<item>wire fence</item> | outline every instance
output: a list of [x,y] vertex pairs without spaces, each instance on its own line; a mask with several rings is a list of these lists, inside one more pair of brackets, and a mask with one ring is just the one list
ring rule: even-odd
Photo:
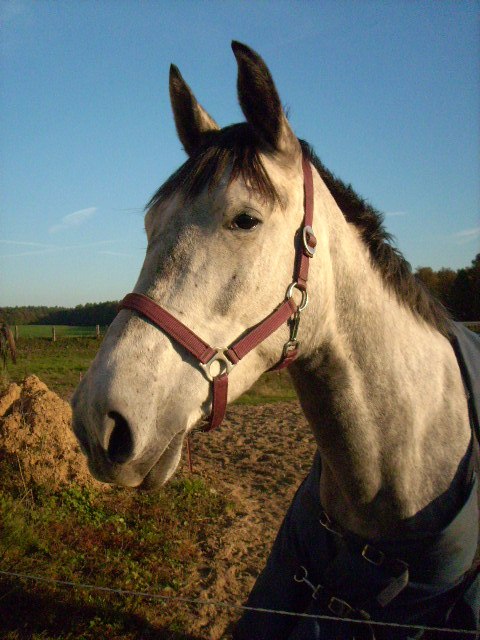
[[250,611],[262,614],[270,614],[307,619],[328,621],[347,624],[351,623],[375,627],[380,627],[400,630],[430,632],[449,634],[454,638],[461,635],[471,638],[480,638],[480,632],[466,629],[450,629],[442,627],[438,627],[369,620],[346,618],[339,618],[335,616],[305,613],[254,607],[210,599],[203,599],[159,594],[148,592],[115,588],[50,578],[18,572],[0,570],[0,575],[18,579],[43,583],[62,588],[68,588],[100,592],[120,596],[138,597],[146,599],[180,603],[201,606],[210,606],[242,612]]
[[11,329],[15,339],[24,338],[30,339],[35,338],[52,339],[74,337],[86,337],[99,338],[105,334],[108,327],[100,325],[84,326],[58,325],[12,325]]

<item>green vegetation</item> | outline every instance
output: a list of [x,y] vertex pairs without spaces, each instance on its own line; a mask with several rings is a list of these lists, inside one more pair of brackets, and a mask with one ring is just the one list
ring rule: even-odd
[[[81,377],[88,369],[102,341],[91,337],[68,337],[68,332],[63,334],[53,343],[51,338],[39,337],[20,337],[17,343],[17,364],[7,363],[8,380],[20,383],[26,375],[35,374],[61,397],[68,398],[76,387]],[[239,399],[236,403],[255,405],[267,402],[289,401],[295,399],[295,393],[292,386],[289,375],[286,371],[267,373],[248,391]],[[74,327],[66,327],[66,329],[77,329]],[[32,330],[38,327],[27,327]]]
[[10,307],[0,307],[0,321],[5,322],[10,325],[41,324],[46,325],[68,325],[72,326],[79,325],[83,326],[102,325],[107,325],[111,323],[118,311],[118,302],[89,303],[72,308],[58,307],[34,306]]
[[[57,493],[32,488],[4,485],[0,491],[0,568],[5,571],[32,574],[49,579],[96,585],[116,589],[151,592],[168,596],[193,594],[197,568],[202,559],[201,546],[208,538],[213,524],[227,526],[233,512],[232,507],[199,477],[178,478],[156,494],[114,488],[109,492],[91,490],[74,486]],[[186,638],[181,633],[187,616],[192,615],[185,604],[168,601],[151,601],[137,596],[112,594],[106,592],[60,588],[46,582],[34,582],[0,575],[0,630],[4,639],[36,638],[61,640],[111,638]],[[160,624],[165,633],[159,636]],[[9,476],[18,478],[18,473]]]
[[[56,337],[95,337],[96,333],[96,326],[80,326],[58,325],[16,325],[16,329],[18,333],[18,338],[43,338],[52,339],[52,327],[55,327]],[[104,335],[106,328],[104,327],[100,327],[100,333]]]
[[[179,476],[156,493],[139,493],[129,489],[94,490],[74,485],[56,492],[25,482],[20,459],[5,458],[0,451],[0,570],[30,574],[45,578],[133,591],[144,591],[170,596],[197,597],[202,565],[210,552],[209,541],[218,529],[228,526],[236,508],[197,475]],[[88,590],[63,588],[47,582],[36,582],[0,574],[0,635],[7,640],[39,639],[46,640],[76,640],[161,638],[165,640],[183,640],[189,637],[185,632],[187,621],[198,612],[194,605]],[[28,374],[34,373],[61,396],[68,398],[93,359],[101,341],[91,337],[64,337],[52,342],[50,338],[20,337],[17,344],[18,364],[7,363],[8,379],[19,382]],[[283,382],[278,374],[270,374],[272,395],[282,397]],[[269,389],[267,385],[251,393],[254,400]]]
[[[19,461],[4,460],[0,451],[0,570],[30,574],[45,578],[133,591],[146,591],[169,596],[198,597],[198,586],[202,576],[202,564],[211,552],[208,542],[219,528],[228,527],[236,507],[227,501],[200,476],[180,476],[156,493],[140,493],[125,489],[98,491],[73,485],[59,492],[48,491],[25,483]],[[185,640],[190,637],[185,633],[187,622],[198,612],[194,605],[95,591],[64,588],[45,582],[36,582],[0,575],[0,635],[7,640],[56,640],[139,639]],[[35,373],[53,390],[63,397],[69,397],[93,359],[102,341],[91,337],[70,337],[63,335],[53,342],[48,337],[19,337],[17,364],[7,363],[8,379],[20,382],[28,374]],[[292,399],[294,394],[287,372],[269,372],[238,402],[249,404]]]
[[459,321],[480,321],[480,253],[471,261],[471,266],[455,271],[443,268],[436,272],[429,267],[419,267],[416,272],[417,276],[451,313],[454,318]]
[[53,390],[63,397],[68,397],[79,382],[81,376],[86,372],[98,349],[100,341],[90,337],[86,338],[72,338],[62,337],[53,342],[46,338],[24,338],[20,337],[17,343],[17,364],[8,363],[7,368],[8,376],[11,381],[21,382],[26,375],[35,374]]

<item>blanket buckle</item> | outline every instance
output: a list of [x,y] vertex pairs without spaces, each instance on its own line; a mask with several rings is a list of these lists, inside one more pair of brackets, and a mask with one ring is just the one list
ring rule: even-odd
[[331,597],[327,605],[327,607],[332,614],[337,617],[342,618],[351,617],[355,614],[355,609],[345,601],[339,598],[335,597]]
[[312,597],[317,600],[317,594],[319,590],[323,589],[323,585],[319,584],[315,587],[313,583],[308,579],[308,572],[305,566],[301,565],[299,569],[302,569],[304,574],[302,577],[298,577],[297,574],[298,573],[294,574],[294,578],[295,582],[300,583],[304,583],[309,586],[312,591]]
[[366,543],[361,552],[362,557],[369,562],[374,565],[379,566],[383,563],[385,559],[385,553]]
[[342,534],[339,530],[335,529],[334,525],[331,519],[326,512],[322,510],[318,518],[321,525],[331,533],[343,538]]

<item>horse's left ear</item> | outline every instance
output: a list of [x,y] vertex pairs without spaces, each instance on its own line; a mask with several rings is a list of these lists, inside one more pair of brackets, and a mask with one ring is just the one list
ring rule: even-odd
[[181,142],[187,154],[191,156],[202,143],[204,134],[210,131],[219,129],[219,127],[213,119],[197,101],[190,88],[183,78],[176,66],[172,64],[170,68],[170,73],[169,86],[171,103],[178,135]]
[[276,151],[290,155],[299,155],[301,150],[299,143],[288,122],[282,107],[278,93],[269,70],[261,57],[246,45],[233,41],[232,48],[238,63],[238,76],[237,85],[239,101],[243,112],[247,120],[261,138],[265,142]]

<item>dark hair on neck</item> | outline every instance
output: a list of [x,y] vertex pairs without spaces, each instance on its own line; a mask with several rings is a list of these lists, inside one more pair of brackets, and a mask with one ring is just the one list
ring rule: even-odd
[[394,245],[392,236],[385,230],[383,214],[372,206],[355,192],[350,184],[346,184],[327,169],[316,155],[312,148],[307,142],[300,140],[302,151],[317,170],[348,222],[356,226],[369,250],[372,263],[381,274],[387,287],[392,290],[400,301],[407,304],[417,315],[445,335],[449,335],[451,318],[441,303],[430,293],[419,279],[413,274],[409,263]]

